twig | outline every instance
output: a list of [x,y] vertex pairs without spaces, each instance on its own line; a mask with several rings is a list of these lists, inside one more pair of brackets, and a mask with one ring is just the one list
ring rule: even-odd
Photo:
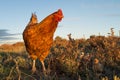
[[23,72],[20,72],[28,76],[29,77],[33,78],[34,80],[38,80],[36,79],[30,75]]
[[21,71],[19,69],[18,63],[14,58],[13,62],[14,61],[16,65],[16,70],[18,73],[18,80],[22,79],[21,78]]
[[11,69],[9,74],[7,78],[6,79],[6,80],[10,80],[10,78],[15,67],[14,65],[12,68],[13,69]]

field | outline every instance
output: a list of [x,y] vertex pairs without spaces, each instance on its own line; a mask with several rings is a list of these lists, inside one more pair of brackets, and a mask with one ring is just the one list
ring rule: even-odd
[[53,45],[48,56],[45,60],[45,65],[47,69],[47,75],[44,75],[41,66],[41,64],[38,59],[36,64],[37,70],[34,74],[32,74],[31,69],[32,65],[32,61],[25,49],[24,43],[23,42],[19,42],[11,45],[5,44],[0,46],[0,80],[120,80],[120,37],[110,36],[107,37],[103,36],[90,36],[90,38],[86,39],[77,39],[75,40],[70,37],[69,36],[69,40],[63,39],[59,36],[55,38]]

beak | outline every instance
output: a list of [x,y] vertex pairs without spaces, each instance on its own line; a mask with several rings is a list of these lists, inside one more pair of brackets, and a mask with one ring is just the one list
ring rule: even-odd
[[61,16],[61,18],[64,18],[64,16]]

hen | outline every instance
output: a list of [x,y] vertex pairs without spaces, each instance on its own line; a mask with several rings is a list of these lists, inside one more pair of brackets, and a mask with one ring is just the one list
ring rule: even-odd
[[34,14],[33,13],[29,23],[28,24],[23,32],[23,41],[24,39],[26,49],[32,59],[33,59],[32,72],[35,72],[36,70],[35,63],[36,59],[39,59],[41,61],[42,65],[43,71],[47,71],[46,70],[44,63],[44,60],[47,56],[48,55],[53,42],[53,39],[54,33],[57,27],[59,21],[60,22],[62,20],[63,16],[62,10],[60,8],[59,10],[51,14],[44,19],[39,23],[38,24],[37,16]]

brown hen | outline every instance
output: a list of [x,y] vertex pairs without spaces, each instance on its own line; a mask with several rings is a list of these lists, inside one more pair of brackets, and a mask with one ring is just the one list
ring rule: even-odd
[[46,70],[44,63],[44,60],[47,56],[48,55],[53,42],[53,39],[54,33],[58,25],[58,21],[59,22],[62,20],[63,16],[62,10],[60,8],[59,10],[55,12],[48,16],[39,23],[38,24],[37,16],[34,14],[33,13],[31,18],[30,21],[26,27],[23,33],[23,39],[25,43],[26,49],[30,56],[33,60],[32,72],[35,72],[36,71],[35,62],[37,58],[41,61],[42,65],[43,71],[47,71]]

